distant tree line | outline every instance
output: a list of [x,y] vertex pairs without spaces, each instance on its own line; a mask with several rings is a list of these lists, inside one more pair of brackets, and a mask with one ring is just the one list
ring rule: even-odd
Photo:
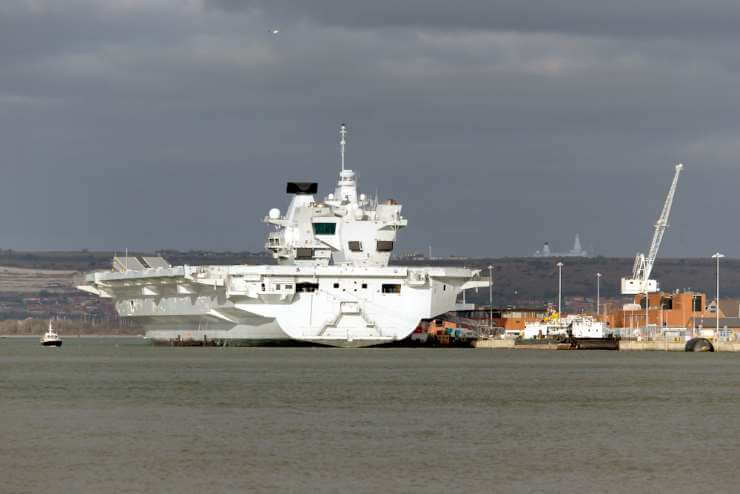
[[[114,318],[116,319],[80,320],[52,320],[53,327],[63,336],[84,335],[135,335],[144,334],[143,330],[131,321]],[[20,320],[6,320],[0,321],[0,335],[41,335],[47,331],[49,319],[28,319]]]

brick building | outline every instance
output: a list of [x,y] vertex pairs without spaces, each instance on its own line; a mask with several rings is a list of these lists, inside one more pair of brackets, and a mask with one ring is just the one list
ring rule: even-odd
[[[648,304],[647,315],[648,325],[660,328],[691,328],[694,321],[715,316],[713,307],[708,307],[706,294],[692,291],[680,292],[664,292],[650,293],[647,298]],[[639,294],[634,296],[634,302],[608,314],[603,318],[610,328],[640,328],[645,326],[646,319],[645,294]]]
[[510,307],[506,308],[493,308],[493,310],[487,307],[479,307],[473,310],[455,311],[454,315],[463,318],[476,321],[481,326],[486,326],[490,325],[491,314],[493,317],[493,327],[498,328],[502,328],[507,331],[522,330],[528,322],[535,322],[543,320],[548,314],[547,309],[517,308]]

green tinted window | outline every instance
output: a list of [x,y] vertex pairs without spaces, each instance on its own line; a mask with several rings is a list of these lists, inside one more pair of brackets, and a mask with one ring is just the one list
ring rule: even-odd
[[336,228],[336,223],[314,223],[313,226],[314,234],[319,235],[334,235]]

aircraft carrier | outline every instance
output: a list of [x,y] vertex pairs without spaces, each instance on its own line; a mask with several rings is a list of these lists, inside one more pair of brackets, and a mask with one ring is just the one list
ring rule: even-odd
[[277,260],[277,265],[171,266],[161,257],[116,257],[113,262],[113,270],[88,273],[79,289],[113,300],[120,317],[136,320],[146,331],[146,336],[155,343],[170,344],[268,345],[281,344],[317,344],[341,347],[358,347],[384,344],[403,339],[412,333],[420,321],[455,309],[458,294],[465,289],[488,286],[488,281],[480,279],[480,271],[464,268],[388,266],[398,231],[408,223],[401,213],[402,206],[394,200],[379,201],[358,193],[355,172],[345,168],[346,126],[340,127],[340,155],[341,169],[335,191],[319,201],[315,198],[317,183],[288,182],[286,190],[292,199],[285,213],[274,207],[263,220],[275,228],[267,236],[266,247]]

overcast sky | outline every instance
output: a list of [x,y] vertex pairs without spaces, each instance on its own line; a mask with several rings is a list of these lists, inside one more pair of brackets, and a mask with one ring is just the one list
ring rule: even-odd
[[266,229],[261,220],[270,208],[287,206],[284,183],[289,180],[316,180],[322,197],[333,189],[338,169],[337,126],[345,120],[350,127],[347,164],[359,173],[361,191],[399,200],[410,225],[400,234],[398,250],[424,249],[431,243],[435,253],[486,256],[529,255],[548,240],[555,251],[569,249],[577,232],[584,246],[604,255],[629,256],[647,248],[677,161],[685,163],[662,253],[667,256],[707,256],[718,250],[740,257],[740,48],[740,2],[728,0],[677,1],[509,0],[238,1],[234,0],[4,0],[0,1],[0,249],[120,249],[193,248],[261,250]]

